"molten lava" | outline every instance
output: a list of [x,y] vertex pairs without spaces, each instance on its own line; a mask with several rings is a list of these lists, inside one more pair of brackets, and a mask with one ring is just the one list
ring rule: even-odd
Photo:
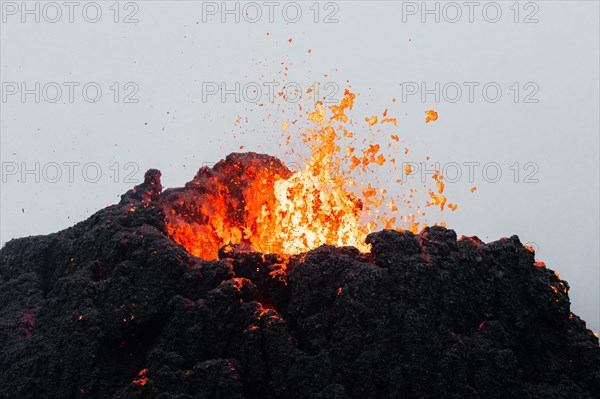
[[[403,196],[387,197],[387,191],[359,180],[360,175],[374,175],[374,169],[390,164],[396,171],[404,169],[396,165],[394,154],[385,152],[381,143],[363,141],[359,144],[353,131],[356,124],[346,113],[353,108],[356,95],[347,90],[339,104],[328,106],[317,100],[313,108],[298,106],[308,127],[303,132],[299,120],[281,122],[282,137],[288,146],[287,155],[301,155],[296,146],[290,146],[292,125],[301,141],[300,146],[310,150],[307,156],[301,158],[302,168],[292,173],[279,159],[254,153],[232,154],[212,168],[204,167],[200,169],[194,179],[183,188],[167,190],[161,198],[166,214],[169,235],[194,255],[208,259],[216,258],[219,248],[226,244],[246,244],[254,250],[265,253],[294,254],[307,251],[325,244],[337,246],[354,246],[364,252],[369,251],[369,245],[365,243],[366,235],[380,227],[418,231],[420,223],[416,219],[425,215],[413,202],[415,190],[411,188]],[[437,171],[432,180],[436,191],[429,190],[430,201],[425,206],[438,206],[443,211],[446,204],[442,177]],[[396,118],[389,117],[387,108],[380,118],[373,116],[364,119],[369,129],[385,124],[396,127]],[[385,148],[392,152],[398,149],[399,136],[386,134],[392,139]],[[402,201],[408,213],[400,217],[397,204]],[[407,176],[412,172],[408,163],[405,169]],[[454,211],[457,205],[447,204]]]

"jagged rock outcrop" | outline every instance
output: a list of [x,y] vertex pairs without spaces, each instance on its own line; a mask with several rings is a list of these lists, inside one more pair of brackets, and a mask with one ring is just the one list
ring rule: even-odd
[[54,234],[10,240],[0,251],[0,398],[486,398],[600,398],[600,350],[597,339],[569,309],[568,286],[553,271],[534,262],[534,255],[514,236],[486,244],[474,237],[457,237],[453,231],[440,227],[425,228],[420,234],[387,230],[367,236],[373,252],[364,255],[354,248],[325,246],[287,259],[275,254],[262,255],[242,245],[221,247],[218,260],[207,261],[194,257],[168,237],[161,197],[160,171],[148,171],[145,183],[123,196],[120,204],[107,207],[69,229]]

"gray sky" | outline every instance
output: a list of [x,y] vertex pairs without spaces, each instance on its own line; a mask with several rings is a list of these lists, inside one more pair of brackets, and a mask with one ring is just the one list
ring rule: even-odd
[[[448,195],[460,205],[458,211],[443,218],[459,235],[477,235],[486,242],[514,234],[538,249],[537,257],[570,283],[573,310],[599,331],[599,49],[599,7],[597,1],[476,2],[428,2],[426,11],[420,2],[363,1],[227,3],[229,14],[219,2],[164,1],[100,2],[51,3],[27,2],[28,13],[19,2],[2,2],[0,66],[2,87],[1,118],[1,242],[28,235],[45,234],[66,228],[114,202],[152,167],[162,170],[164,187],[180,186],[192,178],[201,165],[216,162],[244,144],[246,150],[282,155],[272,140],[279,132],[281,120],[269,98],[268,85],[280,78],[281,62],[290,68],[285,81],[297,83],[303,90],[319,80],[324,94],[340,90],[334,97],[339,99],[348,79],[357,96],[357,117],[380,113],[385,107],[398,119],[397,135],[412,149],[406,161],[421,161],[426,154],[446,168],[462,174],[446,186]],[[222,83],[231,91],[239,84],[240,101],[213,89]],[[425,126],[423,110],[437,109],[440,119]],[[261,97],[256,101],[252,90],[242,91],[259,85]],[[367,128],[355,132],[367,138]]]

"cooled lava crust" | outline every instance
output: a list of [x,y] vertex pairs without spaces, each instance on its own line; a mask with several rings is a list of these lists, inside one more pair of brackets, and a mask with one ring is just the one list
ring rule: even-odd
[[475,237],[457,238],[454,231],[439,227],[426,228],[419,234],[386,230],[368,235],[373,253],[363,255],[354,248],[325,246],[291,258],[285,271],[280,255],[256,253],[241,245],[222,247],[218,260],[209,261],[194,257],[167,235],[159,172],[151,169],[143,183],[123,196],[121,203],[102,209],[85,221],[55,234],[11,240],[0,250],[0,398],[369,398],[600,398],[600,347],[597,339],[580,318],[570,312],[568,284],[547,268],[534,265],[534,255],[514,236],[485,244]]

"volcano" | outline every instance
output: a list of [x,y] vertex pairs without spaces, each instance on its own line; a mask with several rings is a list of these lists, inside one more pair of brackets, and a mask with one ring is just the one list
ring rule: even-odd
[[[279,191],[298,189],[288,181],[293,174],[277,159],[263,154],[232,154],[212,168],[203,167],[185,187],[162,191],[159,170],[148,170],[144,182],[122,196],[120,202],[99,211],[86,220],[58,233],[10,240],[0,251],[0,398],[534,398],[600,398],[600,349],[598,340],[579,317],[570,312],[569,284],[541,262],[535,262],[533,250],[522,245],[517,235],[486,244],[476,237],[457,237],[454,231],[440,226],[425,227],[417,234],[407,230],[391,229],[365,233],[365,241],[352,246],[337,243],[352,242],[361,226],[338,222],[348,215],[335,214],[335,207],[313,195],[310,203],[311,219],[294,219],[285,195],[279,197],[281,214],[268,211]],[[350,194],[336,201],[359,210],[364,204]],[[319,219],[324,227],[315,230],[298,230]],[[326,244],[314,246],[322,237]]]

